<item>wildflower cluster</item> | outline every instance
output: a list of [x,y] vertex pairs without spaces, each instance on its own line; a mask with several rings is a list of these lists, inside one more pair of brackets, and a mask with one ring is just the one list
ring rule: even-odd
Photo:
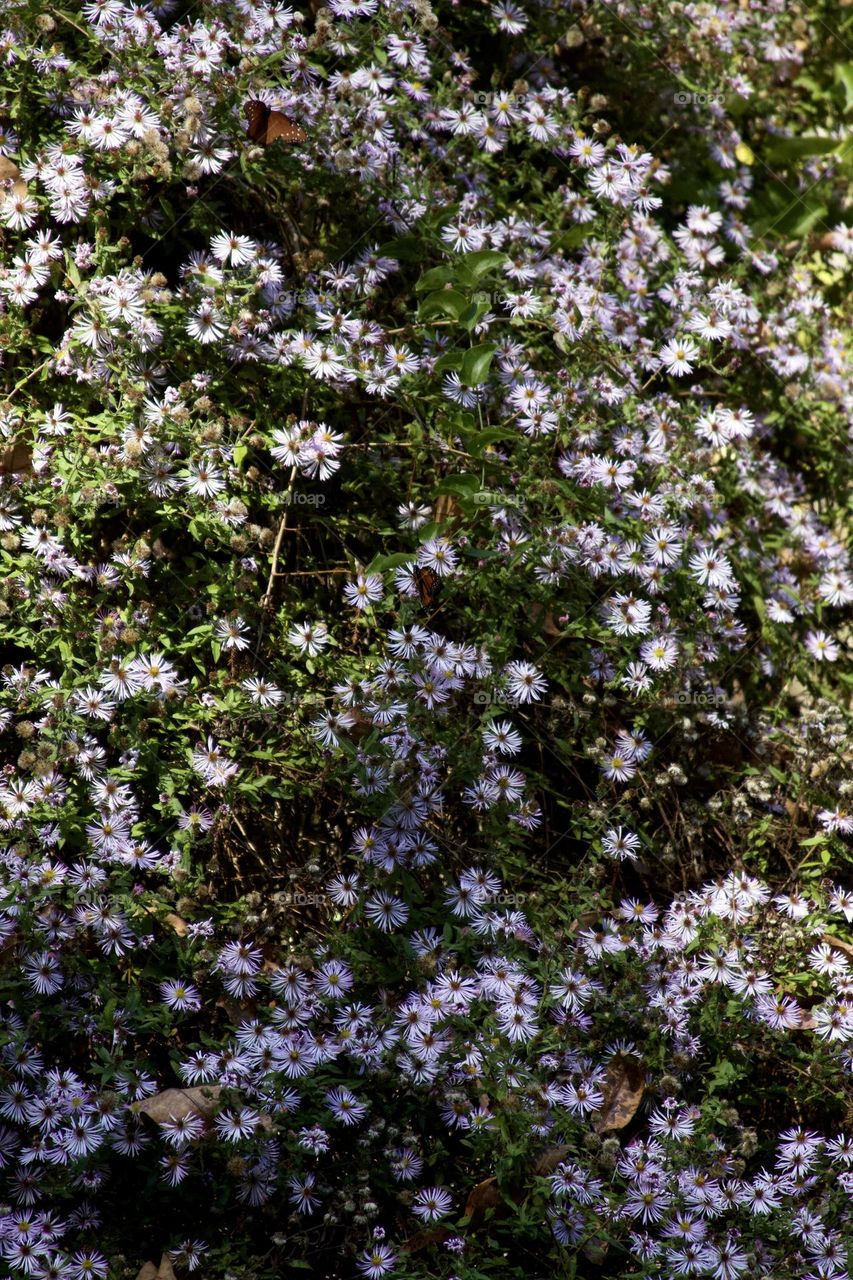
[[[517,1277],[584,1265],[650,1277],[840,1277],[848,1272],[853,1015],[848,611],[853,593],[847,526],[853,377],[844,286],[853,260],[840,141],[852,76],[818,17],[774,0],[727,9],[496,3],[475,14],[425,0],[339,0],[301,12],[262,0],[132,6],[106,0],[42,12],[19,0],[4,11],[0,53],[8,81],[0,125],[0,618],[0,1180],[0,1254],[10,1277],[122,1278],[165,1256],[159,1273],[276,1276],[307,1263],[326,1276]],[[781,170],[790,171],[796,212],[779,208]],[[801,73],[811,46],[823,57],[809,83]]]

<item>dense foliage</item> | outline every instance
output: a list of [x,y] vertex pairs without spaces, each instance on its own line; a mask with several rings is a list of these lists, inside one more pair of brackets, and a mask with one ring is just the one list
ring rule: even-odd
[[0,1273],[4,1279],[355,1277],[466,1280],[590,1277],[840,1280],[853,1268],[853,940],[849,507],[853,392],[848,293],[853,261],[852,63],[844,4],[338,0],[297,10],[260,0],[43,5],[7,0],[0,7],[0,346],[4,392],[0,412],[0,957]]

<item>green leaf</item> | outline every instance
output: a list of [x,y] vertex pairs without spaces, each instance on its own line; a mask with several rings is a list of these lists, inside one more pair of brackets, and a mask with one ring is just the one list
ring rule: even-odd
[[465,353],[460,370],[460,377],[463,384],[470,387],[479,385],[485,381],[496,349],[495,345],[486,343],[472,347]]
[[437,360],[434,367],[436,372],[444,372],[448,370],[458,371],[461,367],[464,353],[460,351],[452,351],[444,354]]
[[457,278],[455,271],[450,266],[442,265],[429,270],[415,283],[415,289],[417,293],[443,288],[445,284],[456,282]]
[[502,266],[507,260],[507,254],[494,250],[483,250],[461,255],[460,264],[466,276],[475,284],[487,275]]
[[458,322],[469,307],[469,299],[462,294],[452,289],[441,289],[429,295],[420,306],[418,312],[418,318],[424,322],[442,316],[446,316]]
[[479,320],[489,310],[490,302],[474,301],[460,318],[460,322],[467,331],[471,332]]
[[467,473],[461,473],[444,478],[438,487],[438,493],[449,493],[457,496],[466,497],[480,491],[481,483],[478,477]]
[[233,451],[233,463],[235,467],[240,467],[248,454],[248,446],[241,444],[235,447]]
[[377,251],[378,255],[390,257],[403,261],[411,262],[420,261],[424,255],[425,249],[422,239],[414,234],[407,234],[387,242],[380,246]]
[[510,428],[496,427],[489,427],[475,433],[470,438],[469,445],[476,447],[483,447],[502,441],[519,440],[519,432]]
[[828,210],[825,204],[807,204],[803,202],[797,202],[785,216],[776,221],[773,229],[782,235],[799,238],[808,235],[815,225],[821,223],[827,216]]
[[576,248],[592,233],[593,228],[592,224],[577,224],[554,238],[553,247],[564,251]]
[[713,1069],[709,1086],[709,1092],[713,1092],[719,1089],[728,1087],[739,1079],[742,1073],[736,1065],[724,1059],[717,1061]]
[[834,150],[840,145],[839,140],[834,138],[805,135],[806,136],[777,139],[767,151],[766,158],[771,163],[795,160],[805,157],[826,154]]
[[372,560],[365,572],[372,572],[377,573],[400,567],[413,562],[415,556],[413,552],[400,552],[391,554],[379,555]]
[[834,68],[834,75],[837,82],[842,86],[845,96],[845,111],[850,112],[853,108],[853,62],[845,62],[843,63],[837,63]]

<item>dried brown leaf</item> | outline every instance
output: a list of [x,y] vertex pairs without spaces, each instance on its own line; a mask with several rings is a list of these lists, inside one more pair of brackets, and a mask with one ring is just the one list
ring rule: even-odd
[[541,633],[550,638],[556,638],[562,634],[562,630],[557,623],[553,613],[545,608],[540,602],[532,602],[529,607],[529,611],[532,621],[539,626]]
[[829,934],[822,935],[822,941],[835,949],[840,951],[849,958],[853,958],[853,944]]
[[452,1230],[443,1224],[438,1224],[433,1227],[425,1229],[416,1233],[402,1244],[402,1249],[410,1253],[418,1252],[435,1244],[440,1244],[453,1234]]
[[645,1084],[645,1074],[640,1063],[630,1056],[618,1054],[610,1061],[606,1072],[603,1104],[594,1126],[595,1131],[599,1133],[624,1128],[634,1116],[642,1100]]
[[177,1280],[170,1256],[163,1252],[159,1266],[149,1261],[145,1263],[137,1275],[136,1280]]
[[183,1089],[169,1089],[145,1099],[139,1106],[139,1111],[160,1125],[167,1123],[172,1117],[179,1119],[193,1115],[197,1115],[207,1118],[214,1114],[221,1087],[204,1085]]
[[570,1148],[566,1145],[559,1145],[546,1148],[538,1157],[533,1164],[533,1173],[537,1176],[545,1176],[550,1175],[569,1153]]
[[503,1198],[498,1187],[496,1178],[492,1176],[484,1180],[475,1186],[469,1195],[465,1208],[465,1216],[472,1219],[481,1217],[489,1209],[495,1209],[503,1204]]
[[450,494],[440,494],[435,501],[434,512],[435,521],[439,524],[445,524],[458,519],[461,513],[461,508],[457,498]]
[[[186,921],[176,914],[170,912],[163,917],[163,921],[171,927],[178,936],[182,937],[187,936],[189,929]],[[158,916],[155,907],[145,907],[146,912],[154,917]]]

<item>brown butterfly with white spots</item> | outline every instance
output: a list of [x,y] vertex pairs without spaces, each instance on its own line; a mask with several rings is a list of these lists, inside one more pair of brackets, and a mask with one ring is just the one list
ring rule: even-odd
[[11,474],[29,472],[32,467],[32,446],[28,443],[20,440],[11,443],[0,441],[0,476]]
[[294,144],[306,141],[308,136],[301,126],[283,113],[270,107],[259,99],[252,99],[246,103],[245,109],[248,121],[247,133],[250,139],[258,145],[266,147],[278,140],[286,144]]

